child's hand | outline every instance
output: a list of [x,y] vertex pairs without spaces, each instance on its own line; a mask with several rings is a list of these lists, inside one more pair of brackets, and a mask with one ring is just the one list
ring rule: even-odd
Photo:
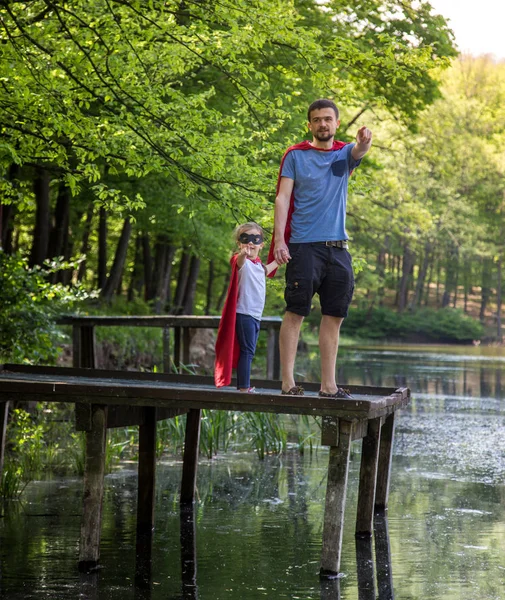
[[252,248],[251,248],[247,245],[242,245],[241,249],[240,250],[240,254],[247,257],[250,257],[252,253]]

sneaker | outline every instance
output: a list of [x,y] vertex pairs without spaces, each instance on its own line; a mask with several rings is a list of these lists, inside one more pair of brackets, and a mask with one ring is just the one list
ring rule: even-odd
[[336,393],[328,393],[320,391],[319,392],[319,397],[327,398],[344,399],[353,399],[353,396],[351,394],[349,389],[343,388],[337,388],[337,389]]
[[298,385],[295,385],[295,386],[291,388],[287,391],[281,390],[281,395],[299,396],[303,396],[304,394],[304,388]]

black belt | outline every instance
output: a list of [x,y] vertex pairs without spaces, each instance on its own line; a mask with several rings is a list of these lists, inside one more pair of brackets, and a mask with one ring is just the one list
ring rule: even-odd
[[347,248],[348,248],[348,241],[346,240],[337,240],[335,241],[331,241],[319,242],[322,244],[328,247]]

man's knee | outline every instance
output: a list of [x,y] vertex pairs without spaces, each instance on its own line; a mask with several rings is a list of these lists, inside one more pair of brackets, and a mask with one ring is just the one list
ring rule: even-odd
[[304,319],[304,316],[290,311],[286,311],[283,318],[283,325],[296,326],[300,327]]

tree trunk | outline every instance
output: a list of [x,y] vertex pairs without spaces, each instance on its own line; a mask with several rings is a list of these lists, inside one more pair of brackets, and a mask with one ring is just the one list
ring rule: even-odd
[[205,314],[208,315],[210,314],[212,299],[212,291],[214,279],[214,261],[210,259],[209,265],[208,278],[206,294],[206,301]]
[[50,181],[49,173],[43,167],[37,167],[36,170],[34,184],[34,191],[36,203],[36,208],[35,225],[33,235],[33,241],[29,263],[30,267],[37,265],[42,265],[47,256],[49,239],[50,211],[50,191],[49,187]]
[[452,294],[456,287],[457,281],[458,259],[458,248],[452,245],[448,250],[445,268],[446,277],[445,278],[445,287],[442,299],[442,308],[449,306],[451,300]]
[[454,292],[453,304],[453,308],[456,308],[457,304],[458,293],[459,277],[459,260],[458,260],[455,271]]
[[436,307],[438,307],[440,303],[440,286],[441,266],[441,262],[440,258],[438,259],[437,259],[436,280]]
[[410,249],[406,242],[404,249],[402,269],[402,274],[399,286],[398,305],[398,309],[400,313],[403,312],[407,305],[408,301],[408,295],[409,285],[415,258],[415,254]]
[[200,258],[196,256],[192,256],[190,266],[188,278],[186,286],[184,299],[183,302],[183,309],[182,314],[188,315],[194,313],[194,304],[197,282],[201,263]]
[[491,294],[490,284],[491,278],[491,259],[485,257],[483,260],[482,276],[481,293],[481,302],[479,316],[481,323],[483,323],[485,319],[485,313],[487,306],[487,304]]
[[[93,203],[89,203],[86,215],[82,238],[80,254],[86,257],[90,249],[89,239],[90,235],[92,220],[94,211],[94,207]],[[77,281],[81,282],[85,279],[87,258],[85,257],[79,265],[77,276]]]
[[502,258],[500,254],[497,264],[497,313],[496,317],[497,331],[497,338],[498,342],[502,343],[502,323],[501,318],[502,296]]
[[144,296],[146,301],[152,300],[154,296],[154,290],[152,289],[153,271],[153,263],[149,235],[145,232],[142,237],[143,260],[144,270],[145,293]]
[[107,277],[107,234],[108,230],[107,219],[107,213],[105,207],[100,207],[99,214],[98,243],[98,259],[97,272],[98,278],[97,285],[98,289],[102,289],[106,285]]
[[0,240],[0,247],[8,254],[13,254],[13,224],[15,212],[15,206],[11,204],[0,204],[0,216],[1,224],[0,233],[1,231]]
[[54,214],[53,224],[50,232],[49,243],[48,256],[52,258],[62,256],[66,253],[65,243],[68,242],[69,213],[70,205],[70,194],[68,189],[63,182],[60,181]]
[[[9,204],[2,204],[0,200],[0,249],[3,249],[6,254],[13,254],[13,224],[15,212],[15,205],[11,203]],[[16,190],[18,186],[18,182],[17,181],[20,169],[18,165],[12,164],[9,168],[7,177],[13,189]]]
[[171,303],[171,294],[170,283],[172,271],[172,265],[176,250],[175,246],[169,244],[167,247],[167,254],[164,274],[162,278],[162,284],[160,292],[159,301],[158,299],[159,306],[155,307],[158,315],[165,311],[168,311]]
[[223,286],[217,302],[216,305],[216,311],[221,312],[222,308],[230,282],[228,276],[225,276]]
[[416,286],[414,297],[412,304],[413,308],[416,308],[420,306],[422,301],[422,295],[429,267],[432,248],[431,242],[427,241],[425,244],[423,260],[419,270]]
[[185,294],[188,276],[190,260],[190,255],[184,250],[181,257],[180,261],[177,285],[176,290],[172,311],[175,314],[180,314],[183,307],[183,302]]
[[101,298],[107,302],[110,302],[114,293],[117,289],[122,276],[127,255],[128,245],[130,238],[132,229],[132,225],[130,220],[126,217],[117,247],[112,267],[108,278],[104,286],[101,291]]
[[128,302],[132,302],[136,296],[140,296],[144,282],[143,277],[142,258],[142,238],[140,234],[137,234],[135,241],[135,251],[134,264],[128,288],[127,295]]

